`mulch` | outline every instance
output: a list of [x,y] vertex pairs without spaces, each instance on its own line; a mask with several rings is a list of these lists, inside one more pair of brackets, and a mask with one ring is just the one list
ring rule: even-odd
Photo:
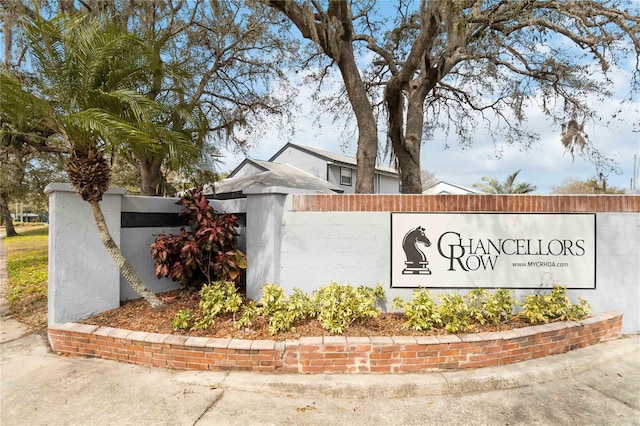
[[[196,313],[200,312],[198,305],[201,297],[197,291],[182,289],[159,294],[159,296],[164,303],[162,307],[154,309],[143,299],[139,299],[122,302],[120,307],[99,314],[81,321],[80,323],[155,333],[202,337],[214,337],[246,339],[265,339],[281,341],[289,339],[330,335],[317,319],[309,319],[297,325],[294,330],[273,335],[269,332],[267,319],[261,317],[256,319],[250,329],[238,329],[234,323],[234,314],[227,314],[217,317],[214,325],[206,330],[173,330],[172,323],[174,317],[181,309],[190,309]],[[406,328],[404,324],[406,319],[403,313],[381,313],[379,317],[372,319],[365,323],[358,322],[351,325],[341,336],[364,336],[368,337],[379,336],[420,336],[448,334],[444,329],[438,329],[422,332]],[[470,332],[500,331],[529,326],[516,318],[513,321],[495,326],[478,326]]]

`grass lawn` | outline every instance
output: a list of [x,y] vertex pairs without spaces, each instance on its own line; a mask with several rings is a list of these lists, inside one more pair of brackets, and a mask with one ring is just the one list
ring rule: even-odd
[[7,252],[8,288],[7,298],[12,312],[15,318],[36,330],[46,328],[47,324],[47,295],[48,273],[48,226],[27,226],[15,228],[20,235],[15,237],[5,238],[5,243]]

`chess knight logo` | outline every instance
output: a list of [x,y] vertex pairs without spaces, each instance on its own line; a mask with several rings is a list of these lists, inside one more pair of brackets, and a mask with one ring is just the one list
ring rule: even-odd
[[404,237],[402,245],[406,256],[405,267],[401,273],[405,275],[413,275],[417,274],[422,275],[430,275],[431,271],[427,266],[429,263],[424,253],[419,244],[429,247],[431,243],[424,232],[425,228],[419,225],[418,227],[409,231]]

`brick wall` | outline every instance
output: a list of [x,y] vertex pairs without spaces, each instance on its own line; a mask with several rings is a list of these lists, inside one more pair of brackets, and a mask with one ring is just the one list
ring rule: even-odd
[[452,369],[473,368],[508,364],[565,352],[620,337],[623,315],[616,313],[606,313],[580,322],[563,322],[533,326],[504,332],[433,336],[371,337],[347,337],[339,336],[309,337],[285,341],[190,337],[143,332],[70,323],[48,327],[49,340],[55,352],[71,355],[97,357],[137,364],[168,368],[195,370],[244,370],[258,372],[313,373],[395,373],[418,372],[436,369]]
[[451,212],[538,212],[561,213],[602,212],[640,212],[640,196],[634,195],[469,195],[293,195],[293,211],[354,211]]

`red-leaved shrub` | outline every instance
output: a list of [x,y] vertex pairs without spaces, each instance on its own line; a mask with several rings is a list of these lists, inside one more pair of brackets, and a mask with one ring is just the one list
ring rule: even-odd
[[168,277],[184,286],[199,288],[202,284],[214,281],[232,281],[238,283],[241,275],[246,268],[246,259],[244,254],[235,248],[237,241],[236,227],[238,226],[236,215],[216,212],[210,205],[206,197],[200,189],[195,189],[183,196],[177,204],[185,206],[179,214],[185,217],[190,230],[181,229],[180,234],[174,235],[158,234],[154,242],[150,244],[152,257],[155,261],[155,273],[157,277]]

